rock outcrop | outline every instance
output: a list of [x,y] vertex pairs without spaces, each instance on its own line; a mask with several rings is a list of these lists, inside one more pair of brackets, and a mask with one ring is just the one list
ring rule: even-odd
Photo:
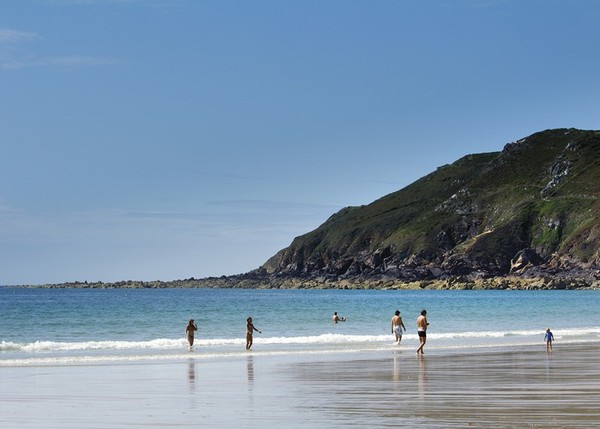
[[569,129],[560,129],[541,132],[507,145],[501,152],[469,155],[426,176],[405,188],[365,206],[346,208],[335,214],[316,230],[294,239],[291,245],[268,260],[262,267],[267,276],[307,279],[356,279],[411,282],[424,281],[442,281],[459,277],[472,280],[511,275],[522,278],[552,276],[556,278],[579,278],[590,284],[600,279],[600,132]]

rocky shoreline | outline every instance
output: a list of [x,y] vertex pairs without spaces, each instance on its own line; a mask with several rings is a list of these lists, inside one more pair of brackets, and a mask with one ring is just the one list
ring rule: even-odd
[[55,284],[27,285],[11,286],[26,288],[87,288],[91,289],[114,288],[132,289],[139,288],[227,288],[250,289],[334,289],[357,290],[600,290],[600,279],[597,272],[574,277],[568,276],[542,276],[534,277],[502,276],[486,278],[453,277],[444,279],[423,280],[407,281],[389,278],[348,278],[342,279],[336,278],[314,277],[306,278],[283,276],[267,276],[251,273],[231,276],[213,277],[198,279],[194,278],[170,281],[140,281],[98,282],[74,282]]

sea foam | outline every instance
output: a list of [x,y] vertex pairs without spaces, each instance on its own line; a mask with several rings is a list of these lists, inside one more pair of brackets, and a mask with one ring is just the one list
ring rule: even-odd
[[[38,341],[30,343],[0,342],[0,353],[20,352],[28,354],[62,352],[93,351],[112,351],[153,350],[162,351],[177,350],[188,346],[186,338],[167,339],[163,338],[144,341],[96,341],[74,342]],[[350,335],[330,333],[312,336],[275,336],[271,337],[255,336],[254,342],[275,347],[280,346],[336,346],[370,344],[387,344],[392,338],[391,334],[383,335]],[[513,331],[482,331],[450,332],[444,333],[428,332],[429,341],[441,340],[459,345],[461,341],[467,341],[471,345],[477,345],[477,340],[490,340],[506,338],[543,338],[543,331],[537,330],[517,330]],[[207,347],[217,351],[221,348],[226,349],[243,345],[246,339],[241,338],[216,338],[210,339],[196,338],[195,347]],[[588,327],[584,328],[557,330],[553,331],[556,339],[575,337],[579,339],[589,337],[597,339],[600,335],[600,327]],[[416,340],[418,335],[412,333],[402,336],[407,340]]]

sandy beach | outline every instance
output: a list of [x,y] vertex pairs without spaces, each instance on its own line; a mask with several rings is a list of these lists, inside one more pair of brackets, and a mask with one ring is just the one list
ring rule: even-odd
[[556,345],[553,352],[547,353],[543,344],[509,349],[427,350],[425,356],[417,357],[412,347],[404,346],[387,351],[339,354],[289,354],[275,356],[253,351],[243,358],[198,359],[192,351],[186,359],[145,363],[111,363],[89,366],[81,365],[15,367],[0,367],[0,428],[69,428],[208,427],[268,428],[321,427],[476,427],[499,428],[527,427],[588,428],[600,425],[600,343],[573,345]]

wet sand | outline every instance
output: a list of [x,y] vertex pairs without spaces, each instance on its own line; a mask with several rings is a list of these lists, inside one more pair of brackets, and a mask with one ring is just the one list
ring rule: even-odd
[[427,350],[425,356],[417,357],[412,347],[403,346],[383,352],[332,354],[265,355],[256,350],[243,358],[198,359],[192,352],[189,359],[171,362],[131,363],[79,366],[2,367],[0,359],[0,428],[157,428],[161,427],[252,428],[378,427],[445,427],[512,428],[516,427],[585,428],[600,427],[600,344],[556,345],[552,353],[547,353],[543,344],[535,347],[517,347],[509,349]]

